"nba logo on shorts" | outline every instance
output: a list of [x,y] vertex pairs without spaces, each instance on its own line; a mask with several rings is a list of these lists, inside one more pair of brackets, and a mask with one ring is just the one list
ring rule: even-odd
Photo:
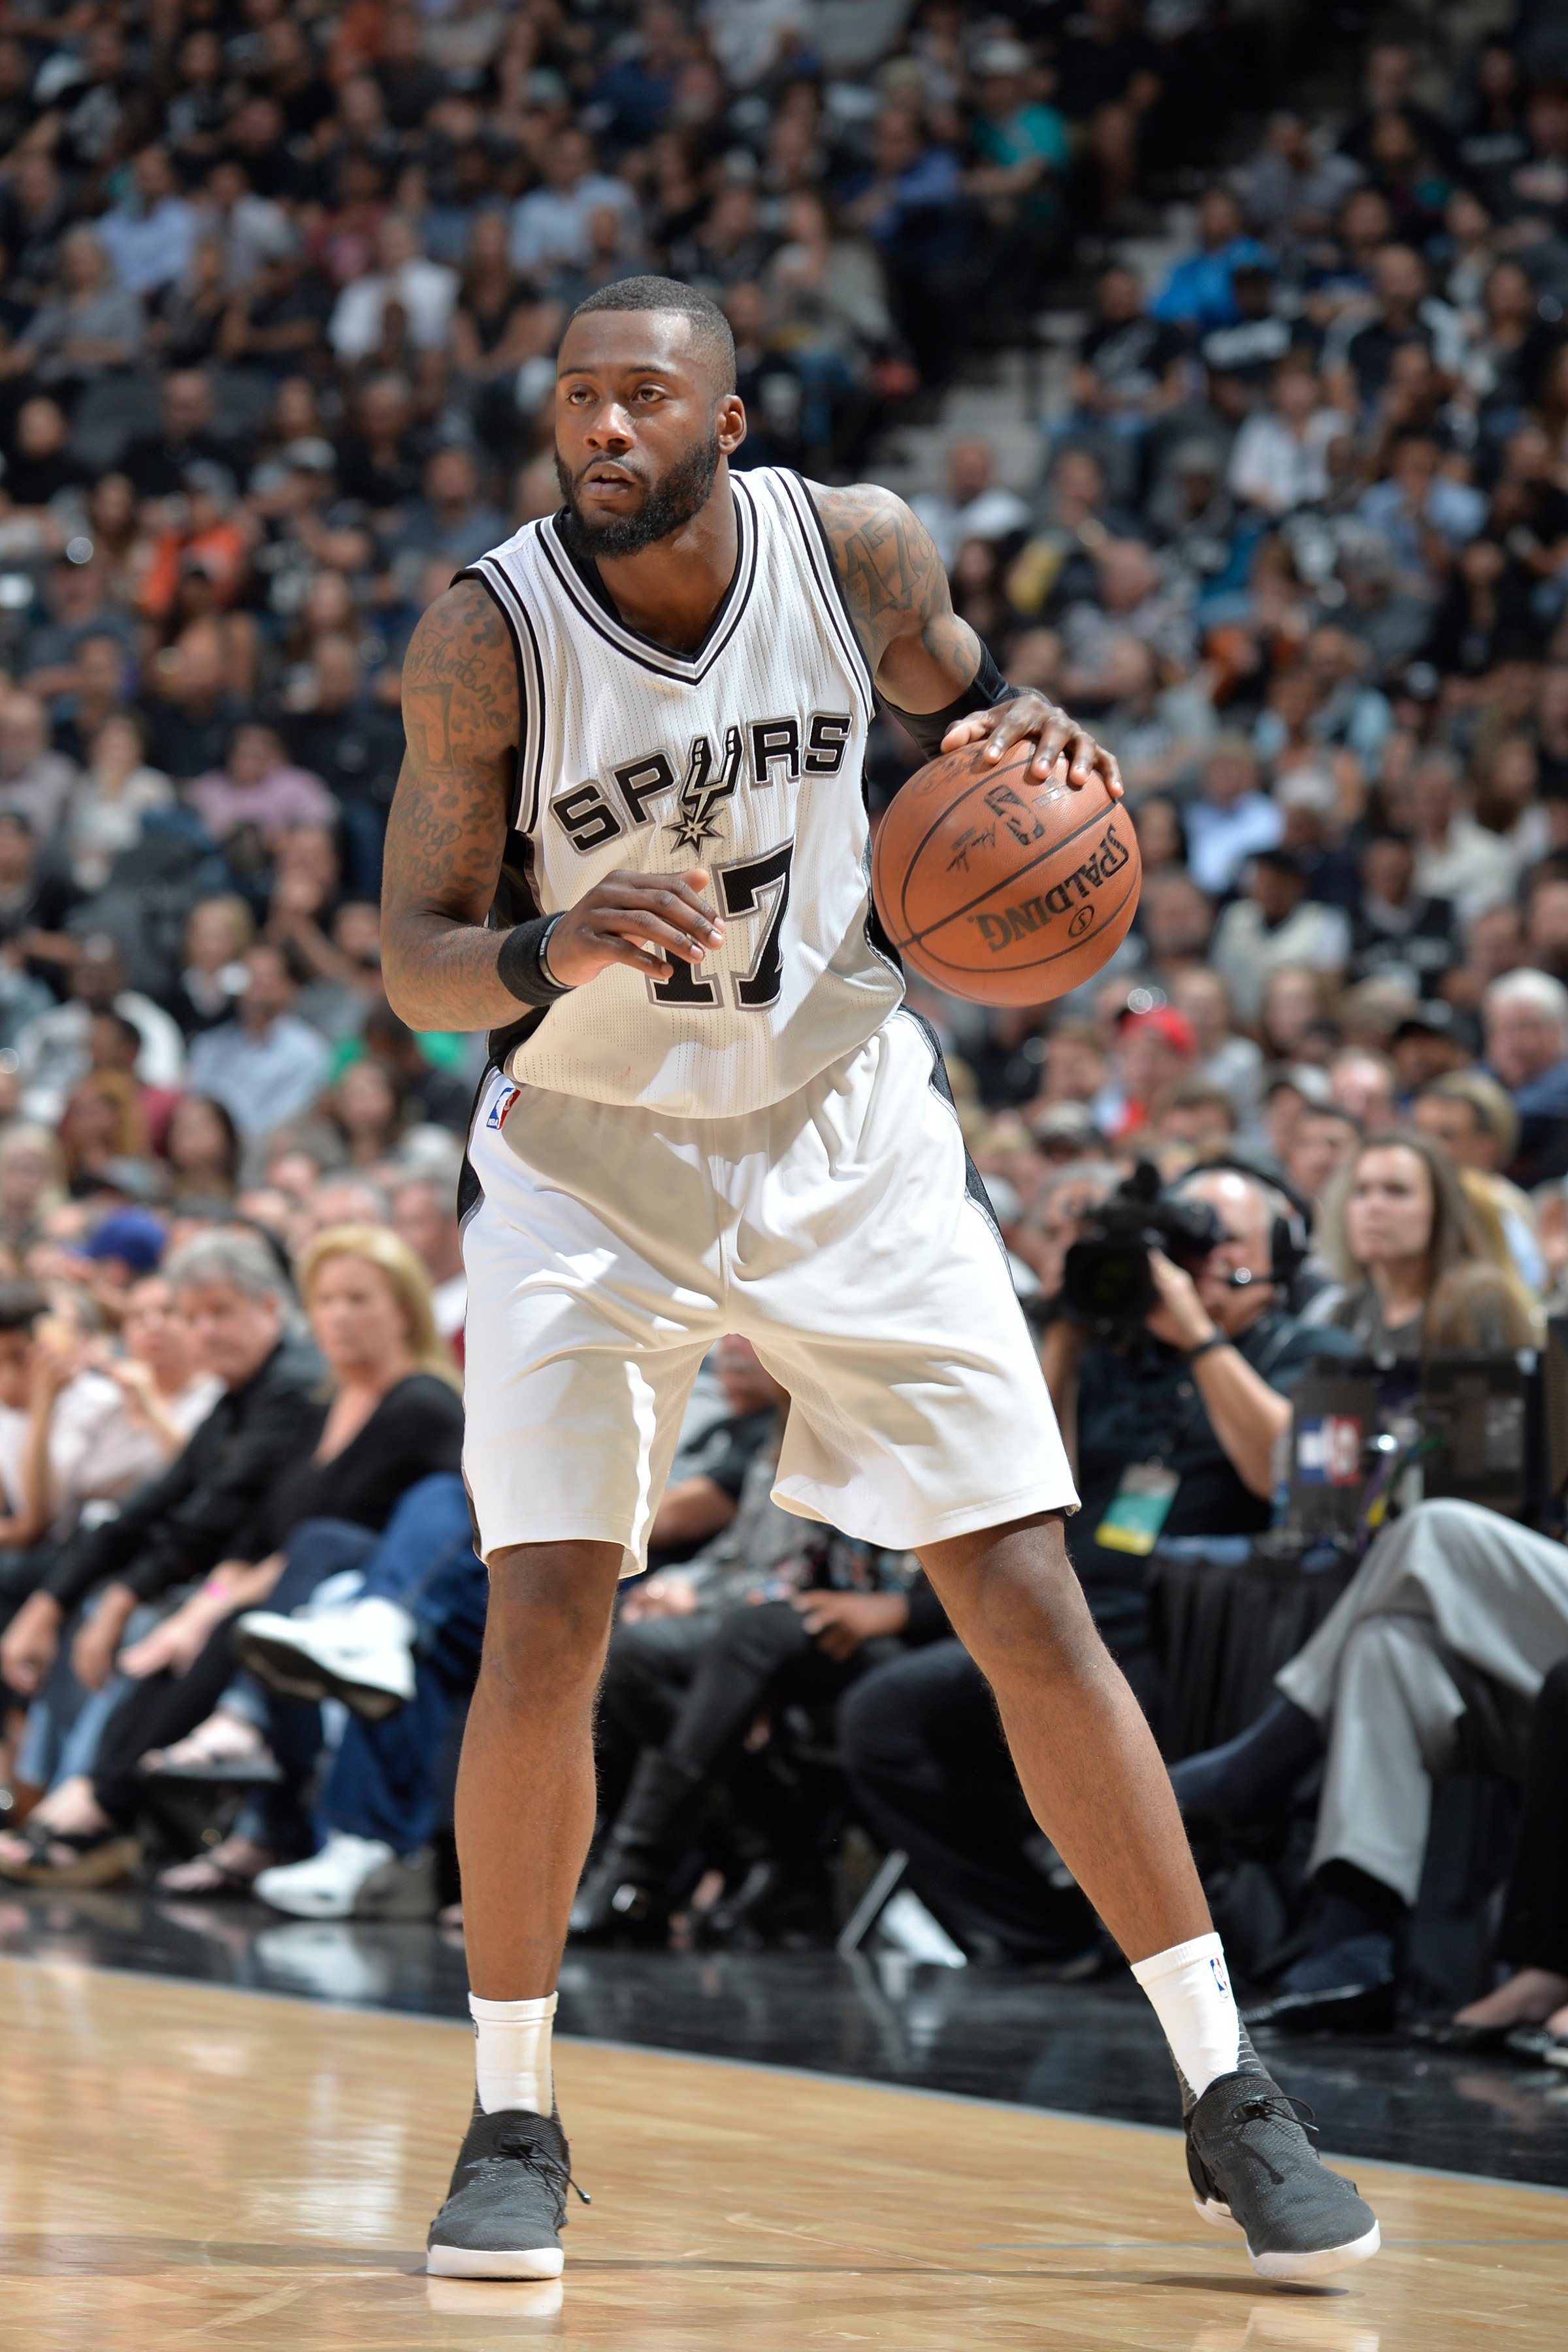
[[506,1117],[521,1090],[515,1084],[507,1084],[498,1095],[489,1112],[485,1122],[487,1129],[499,1131],[502,1129]]

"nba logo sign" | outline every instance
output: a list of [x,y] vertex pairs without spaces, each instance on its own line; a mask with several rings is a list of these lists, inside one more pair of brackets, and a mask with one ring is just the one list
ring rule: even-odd
[[499,1093],[488,1114],[486,1120],[486,1129],[500,1131],[509,1112],[518,1097],[521,1090],[516,1085],[509,1084]]

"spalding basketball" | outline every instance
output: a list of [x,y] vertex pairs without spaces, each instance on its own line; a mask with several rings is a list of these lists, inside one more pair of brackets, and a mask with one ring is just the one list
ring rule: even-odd
[[1079,789],[1068,785],[1063,761],[1043,783],[1024,777],[1035,747],[1024,740],[994,763],[984,758],[984,741],[939,756],[907,780],[888,810],[876,839],[871,882],[877,908],[889,940],[914,972],[951,994],[996,1006],[1033,1004],[1054,999],[1087,981],[1102,966],[1131,926],[1141,887],[1141,859],[1131,814],[1098,777]]

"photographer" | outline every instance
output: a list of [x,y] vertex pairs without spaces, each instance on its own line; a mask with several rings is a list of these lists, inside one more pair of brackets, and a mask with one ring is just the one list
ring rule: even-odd
[[1281,1191],[1236,1166],[1209,1166],[1159,1195],[1144,1171],[1105,1204],[1068,1255],[1058,1315],[1043,1342],[1043,1366],[1074,1463],[1082,1507],[1068,1524],[1068,1545],[1100,1631],[1147,1706],[1154,1692],[1143,1565],[1158,1541],[1176,1538],[1249,1535],[1268,1527],[1275,1450],[1290,1425],[1288,1390],[1315,1355],[1345,1351],[1338,1335],[1307,1328],[1288,1308],[1287,1286],[1306,1248],[1305,1219]]

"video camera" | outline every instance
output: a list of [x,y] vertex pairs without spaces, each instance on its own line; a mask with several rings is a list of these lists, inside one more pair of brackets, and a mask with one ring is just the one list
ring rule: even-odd
[[1227,1236],[1215,1209],[1205,1201],[1173,1198],[1163,1192],[1155,1164],[1144,1159],[1094,1213],[1084,1234],[1067,1251],[1060,1297],[1061,1311],[1107,1345],[1128,1347],[1139,1337],[1158,1297],[1149,1255],[1156,1249],[1192,1274]]

